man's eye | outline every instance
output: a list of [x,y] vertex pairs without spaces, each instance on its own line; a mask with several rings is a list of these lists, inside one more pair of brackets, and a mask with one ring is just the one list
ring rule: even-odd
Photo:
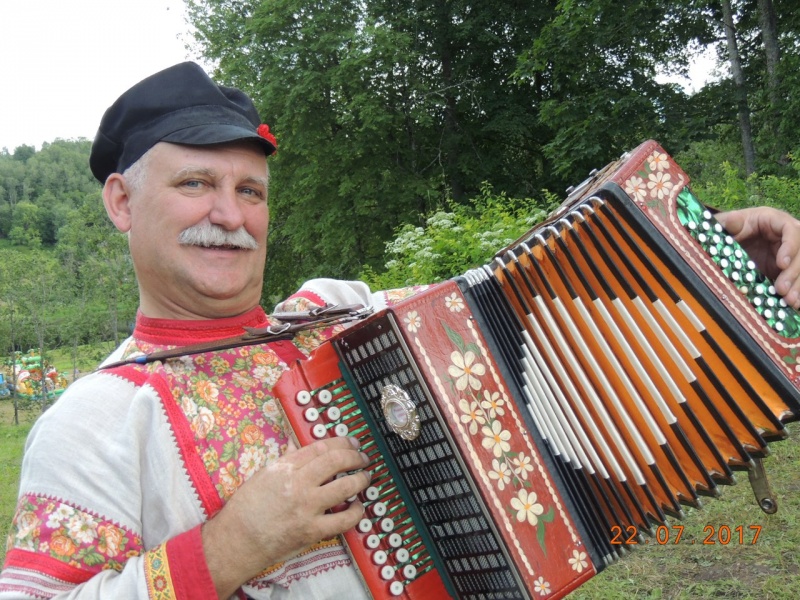
[[186,180],[188,181],[184,181],[182,185],[185,187],[192,188],[199,188],[203,186],[205,182],[198,180]]
[[246,195],[251,196],[258,198],[263,198],[264,196],[263,192],[260,190],[252,188],[243,188],[240,192]]

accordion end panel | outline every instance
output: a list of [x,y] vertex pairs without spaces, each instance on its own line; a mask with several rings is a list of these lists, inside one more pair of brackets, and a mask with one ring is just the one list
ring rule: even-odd
[[300,447],[326,437],[350,435],[360,440],[361,448],[370,458],[371,486],[359,497],[365,508],[365,514],[357,527],[344,533],[342,537],[366,588],[375,599],[426,600],[436,598],[447,598],[449,594],[418,531],[377,446],[353,393],[344,379],[340,369],[339,358],[332,344],[326,343],[312,353],[308,360],[299,361],[279,380],[274,389],[286,416],[291,436]]

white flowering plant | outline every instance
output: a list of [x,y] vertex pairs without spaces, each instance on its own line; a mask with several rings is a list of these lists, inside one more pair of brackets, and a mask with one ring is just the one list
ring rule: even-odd
[[368,268],[359,276],[374,289],[389,289],[411,285],[435,283],[462,274],[472,268],[488,263],[496,252],[512,242],[545,218],[548,211],[558,205],[558,198],[544,191],[541,199],[517,199],[495,193],[489,184],[484,184],[479,195],[466,205],[451,203],[425,217],[421,224],[406,224],[398,230],[395,238],[386,244],[384,271],[380,272]]

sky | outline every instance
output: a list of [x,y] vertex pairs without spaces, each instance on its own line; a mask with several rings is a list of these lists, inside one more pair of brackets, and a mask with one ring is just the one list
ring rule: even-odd
[[42,143],[61,139],[93,139],[104,111],[128,88],[150,74],[187,59],[197,59],[184,47],[191,42],[182,0],[4,0],[0,12],[0,150],[6,147],[10,153],[23,143],[41,149]]
[[[198,59],[185,47],[191,40],[183,0],[4,0],[0,14],[0,152],[4,148],[11,152],[23,143],[41,149],[42,143],[61,139],[93,139],[103,113],[126,89],[150,74],[187,59]],[[708,77],[709,65],[701,60],[693,70],[694,85],[688,83],[687,88],[697,90]]]

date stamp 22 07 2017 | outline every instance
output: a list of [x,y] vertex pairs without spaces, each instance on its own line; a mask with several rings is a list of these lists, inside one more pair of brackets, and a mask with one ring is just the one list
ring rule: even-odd
[[762,530],[762,525],[741,525],[735,526],[723,525],[706,525],[703,529],[703,538],[684,536],[684,525],[677,524],[669,526],[660,524],[655,530],[653,536],[641,535],[638,528],[634,526],[623,527],[616,525],[611,527],[612,538],[609,542],[613,545],[630,545],[654,543],[659,545],[676,544],[730,545],[755,545]]

